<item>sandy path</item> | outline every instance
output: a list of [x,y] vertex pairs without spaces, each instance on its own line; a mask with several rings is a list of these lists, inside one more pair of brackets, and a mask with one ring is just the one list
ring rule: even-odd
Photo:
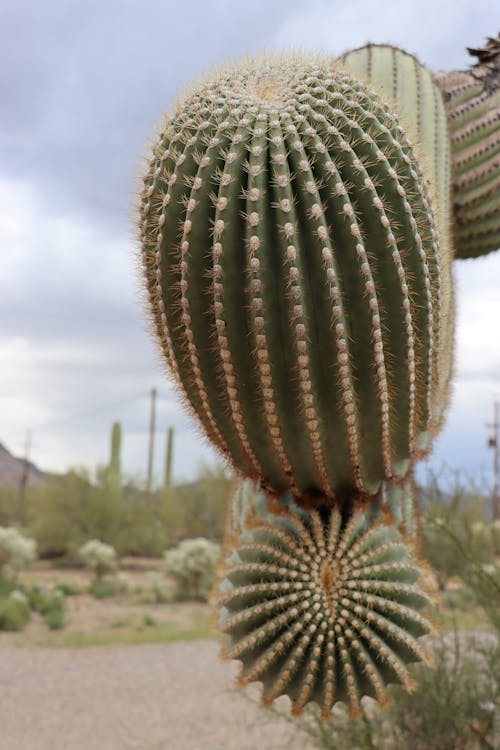
[[284,750],[309,750],[310,746],[289,722],[264,712],[247,697],[231,689],[235,673],[235,664],[220,663],[218,656],[219,645],[212,640],[126,647],[47,650],[0,647],[0,750]]

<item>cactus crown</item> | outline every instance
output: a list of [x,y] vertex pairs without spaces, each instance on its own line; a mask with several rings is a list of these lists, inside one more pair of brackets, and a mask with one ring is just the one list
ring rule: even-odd
[[236,490],[232,502],[234,515],[230,520],[230,533],[240,528],[240,535],[226,535],[224,579],[221,583],[218,598],[220,610],[219,627],[228,636],[224,656],[241,661],[240,685],[258,680],[263,683],[262,699],[266,706],[283,693],[291,698],[294,712],[299,714],[308,701],[317,702],[326,718],[336,700],[347,702],[353,712],[359,711],[362,695],[369,695],[383,703],[386,699],[385,683],[396,682],[410,690],[412,682],[406,663],[426,658],[425,650],[417,638],[431,631],[431,625],[418,611],[429,599],[416,583],[421,571],[409,558],[407,547],[394,528],[368,523],[366,516],[358,510],[346,521],[339,511],[302,513],[294,504],[278,515],[268,512],[257,495],[252,499],[239,496],[252,491],[246,482]]
[[438,370],[442,321],[442,259],[424,180],[402,127],[377,96],[329,60],[298,57],[246,61],[243,65],[223,71],[186,96],[167,120],[153,151],[142,194],[139,229],[147,287],[156,331],[170,370],[190,410],[196,414],[205,434],[238,471],[257,480],[277,494],[290,489],[298,500],[330,502],[357,494],[373,496],[383,480],[405,475],[411,459],[427,450],[442,411]]

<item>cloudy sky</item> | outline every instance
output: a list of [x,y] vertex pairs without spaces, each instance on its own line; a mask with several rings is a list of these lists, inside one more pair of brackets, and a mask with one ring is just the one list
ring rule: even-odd
[[[32,459],[43,469],[62,470],[73,465],[94,466],[107,460],[109,428],[117,418],[124,426],[124,469],[132,475],[146,471],[149,392],[153,385],[159,389],[156,469],[160,475],[166,425],[176,426],[175,477],[191,477],[200,459],[213,461],[213,454],[199,438],[171,390],[150,337],[141,306],[132,227],[134,195],[150,135],[179,90],[208,67],[250,53],[292,47],[337,54],[370,41],[392,43],[415,54],[431,69],[460,69],[469,65],[464,47],[477,45],[500,27],[500,11],[496,0],[431,0],[409,1],[339,0],[222,0],[178,2],[159,0],[20,0],[0,3],[0,89],[3,95],[0,122],[0,441],[16,454],[22,454],[26,431],[33,430]],[[500,257],[499,253],[473,262],[457,264],[458,305],[457,358],[454,395],[446,427],[436,444],[430,466],[437,470],[445,463],[478,480],[490,478],[492,457],[486,446],[486,422],[491,421],[494,396],[500,397]]]

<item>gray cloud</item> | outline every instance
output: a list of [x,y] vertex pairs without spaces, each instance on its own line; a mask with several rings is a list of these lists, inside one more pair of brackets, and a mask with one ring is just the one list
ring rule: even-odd
[[[0,372],[0,410],[4,418],[0,438],[20,447],[25,429],[76,415],[84,415],[35,432],[34,459],[50,467],[106,459],[109,424],[122,417],[126,431],[126,460],[130,471],[143,467],[147,424],[147,395],[152,383],[161,387],[159,422],[175,424],[178,433],[177,472],[187,476],[197,455],[212,456],[194,434],[192,426],[166,384],[160,360],[148,336],[139,298],[131,226],[132,195],[149,136],[180,89],[212,65],[270,48],[294,45],[337,53],[368,41],[391,41],[416,53],[431,67],[466,65],[465,45],[481,43],[482,37],[497,30],[493,3],[482,0],[407,3],[388,3],[381,7],[369,0],[354,0],[350,4],[318,0],[305,4],[300,0],[255,0],[249,4],[220,0],[183,3],[161,0],[44,0],[21,0],[0,5],[0,88],[3,97],[0,124],[0,235],[3,271],[0,277],[0,354],[6,358]],[[451,456],[459,450],[452,434],[446,432],[438,448]],[[498,276],[498,260],[492,259],[483,274]],[[486,276],[475,273],[474,284],[479,285]],[[458,431],[461,421],[449,421]]]
[[117,0],[76,2],[19,0],[1,10],[0,23],[4,36],[0,50],[0,87],[2,91],[3,124],[0,139],[0,157],[9,175],[35,181],[50,210],[59,212],[78,211],[99,217],[105,223],[123,224],[129,212],[129,196],[149,134],[180,88],[212,65],[269,46],[280,23],[302,5],[298,0],[271,3],[259,0],[241,6],[230,2],[165,3],[160,0]]

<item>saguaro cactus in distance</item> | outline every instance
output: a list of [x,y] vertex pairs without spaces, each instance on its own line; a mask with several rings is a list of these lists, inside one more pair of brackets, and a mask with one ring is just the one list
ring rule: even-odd
[[111,499],[115,503],[121,499],[121,436],[122,432],[120,422],[114,422],[112,426],[111,435],[111,440],[110,461],[106,471],[106,478],[105,476],[106,487]]
[[440,422],[449,367],[441,367],[443,351],[449,347],[443,304],[450,294],[449,249],[440,245],[423,175],[401,125],[377,95],[327,60],[292,58],[248,62],[215,75],[179,102],[155,145],[145,180],[140,212],[142,256],[156,330],[168,364],[189,409],[196,414],[205,433],[236,470],[278,494],[290,489],[299,505],[318,505],[377,495],[382,481],[404,477],[412,459],[424,454]]
[[442,93],[447,111],[451,139],[453,166],[453,190],[454,230],[457,258],[468,258],[486,254],[500,248],[500,35],[489,39],[483,48],[468,50],[478,60],[469,70],[437,73],[434,78]]

